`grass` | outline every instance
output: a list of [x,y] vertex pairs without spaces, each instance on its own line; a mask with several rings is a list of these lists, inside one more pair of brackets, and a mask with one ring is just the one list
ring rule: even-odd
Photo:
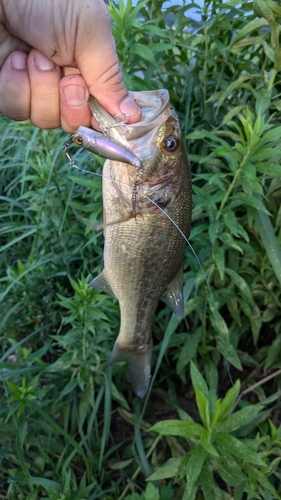
[[[91,500],[96,499],[156,500],[247,499],[279,499],[281,495],[280,443],[281,439],[280,418],[281,321],[280,314],[280,236],[281,160],[279,113],[281,106],[279,28],[281,9],[276,1],[205,1],[200,26],[183,16],[190,6],[173,6],[164,11],[162,1],[138,2],[136,7],[119,0],[119,5],[109,4],[117,47],[128,87],[134,90],[166,87],[170,92],[172,103],[181,119],[193,175],[193,223],[190,241],[201,262],[209,283],[211,296],[194,254],[187,249],[185,261],[185,320],[176,319],[164,304],[159,305],[154,324],[154,367],[150,389],[143,403],[135,397],[126,379],[125,366],[119,364],[105,370],[105,364],[119,330],[119,307],[113,299],[87,286],[88,282],[101,271],[103,248],[101,179],[102,162],[89,153],[78,149],[73,154],[76,165],[99,176],[75,170],[69,166],[62,151],[66,136],[59,130],[41,131],[27,123],[12,123],[1,116],[0,181],[1,185],[0,224],[1,363],[0,494],[9,499]],[[172,26],[166,22],[168,13],[174,13]]]

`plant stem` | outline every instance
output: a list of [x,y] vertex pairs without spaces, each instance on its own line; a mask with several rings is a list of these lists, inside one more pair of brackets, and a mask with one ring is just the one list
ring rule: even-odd
[[276,75],[277,75],[277,71],[274,69],[272,69],[271,74],[268,85],[268,90],[271,90],[273,88]]
[[[148,459],[150,456],[153,452],[161,438],[161,436],[158,436],[150,448],[146,456]],[[122,494],[118,499],[119,500],[120,500],[124,499],[130,487],[130,483],[128,483],[124,490]],[[133,475],[131,479],[134,480],[138,476],[141,471],[141,467],[138,467]]]
[[247,162],[250,152],[249,148],[248,151],[246,155],[243,159],[240,165],[240,166],[235,174],[231,183],[220,205],[220,207],[216,216],[216,220],[219,220],[220,217],[224,207],[226,203],[236,184],[236,183],[242,172],[243,165]]
[[233,413],[234,410],[241,400],[243,396],[244,396],[248,393],[253,391],[256,388],[264,384],[270,380],[277,377],[277,376],[281,374],[281,369],[278,370],[265,377],[261,380],[257,382],[241,392],[235,403],[235,404],[232,409],[231,413]]

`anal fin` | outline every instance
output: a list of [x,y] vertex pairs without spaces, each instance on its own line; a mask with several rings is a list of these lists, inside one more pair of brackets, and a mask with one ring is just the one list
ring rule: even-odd
[[184,310],[183,287],[183,271],[181,267],[180,268],[175,276],[169,284],[162,298],[166,304],[170,306],[176,316],[180,317],[184,315]]
[[112,296],[115,298],[117,298],[116,297],[112,289],[104,270],[99,274],[99,275],[90,282],[88,286],[90,287],[99,289]]

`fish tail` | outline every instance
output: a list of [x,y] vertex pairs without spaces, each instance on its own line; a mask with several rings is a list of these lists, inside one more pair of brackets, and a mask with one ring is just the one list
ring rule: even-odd
[[150,380],[151,372],[152,344],[146,347],[145,351],[141,352],[124,347],[116,341],[112,352],[106,366],[109,366],[116,362],[123,361],[127,362],[128,366],[128,379],[131,384],[136,395],[143,398],[147,392]]

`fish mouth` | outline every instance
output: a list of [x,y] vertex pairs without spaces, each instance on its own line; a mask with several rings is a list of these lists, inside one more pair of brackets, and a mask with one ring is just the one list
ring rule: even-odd
[[155,143],[160,126],[168,119],[171,114],[170,101],[168,90],[162,89],[153,91],[129,92],[129,95],[132,97],[142,110],[142,116],[138,123],[130,124],[126,124],[126,119],[125,115],[112,116],[105,110],[93,96],[90,96],[88,103],[91,110],[103,134],[108,137],[128,147],[136,154],[141,153],[142,158],[149,156],[155,146]]

